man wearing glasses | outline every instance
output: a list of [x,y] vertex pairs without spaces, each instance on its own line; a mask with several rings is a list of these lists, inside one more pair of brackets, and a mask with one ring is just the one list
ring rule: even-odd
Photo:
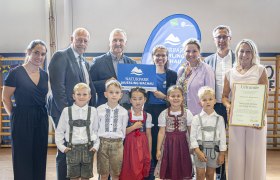
[[[214,107],[215,111],[220,115],[223,116],[225,123],[226,126],[227,122],[227,112],[225,107],[222,103],[222,97],[224,82],[225,73],[233,67],[233,64],[235,60],[235,56],[229,46],[230,45],[231,37],[231,31],[229,26],[224,25],[220,25],[216,27],[215,27],[213,31],[213,36],[215,44],[217,49],[216,53],[209,56],[205,58],[205,62],[210,65],[213,69],[215,73],[216,85],[215,84],[216,98],[217,102]],[[225,163],[222,166],[216,169],[216,179],[219,180],[226,180]]]
[[[89,64],[85,60],[83,55],[88,47],[88,43],[90,39],[90,35],[88,31],[84,28],[76,28],[71,37],[71,44],[68,48],[64,50],[58,51],[54,54],[51,60],[48,68],[49,72],[50,82],[52,93],[48,101],[48,107],[49,113],[52,117],[56,127],[57,127],[59,119],[63,109],[72,105],[73,101],[72,95],[74,86],[78,83],[83,82],[89,85],[91,89],[91,100],[89,103],[90,106],[95,106],[96,102],[96,91],[89,75]],[[58,150],[56,159],[57,179],[60,180],[65,180],[67,174],[66,159],[66,155]]]

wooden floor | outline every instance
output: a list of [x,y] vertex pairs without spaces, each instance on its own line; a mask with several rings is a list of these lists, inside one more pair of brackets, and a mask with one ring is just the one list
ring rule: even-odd
[[[13,180],[13,176],[12,161],[11,149],[9,148],[0,148],[0,180]],[[280,151],[267,151],[267,180],[279,180],[280,178]],[[47,169],[47,175],[46,179],[49,180],[55,180],[56,178],[55,158],[56,152],[56,148],[49,148],[48,152]],[[97,180],[96,163],[94,166],[94,176],[96,176],[90,180]]]

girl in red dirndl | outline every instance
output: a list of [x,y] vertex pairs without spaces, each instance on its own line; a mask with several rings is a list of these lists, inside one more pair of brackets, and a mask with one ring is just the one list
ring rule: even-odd
[[152,119],[151,115],[143,111],[143,107],[146,100],[146,93],[145,89],[137,87],[130,90],[130,101],[132,105],[132,109],[128,112],[129,114],[129,120],[128,125],[126,129],[126,136],[124,146],[124,155],[122,169],[120,177],[121,180],[142,180],[149,175],[150,168],[151,152],[152,139],[151,135]]

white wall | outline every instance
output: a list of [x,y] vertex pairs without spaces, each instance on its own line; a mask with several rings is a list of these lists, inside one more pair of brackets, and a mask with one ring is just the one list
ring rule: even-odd
[[[60,49],[68,46],[72,30],[77,27],[82,26],[88,28],[92,36],[88,52],[106,52],[108,49],[108,37],[110,32],[113,28],[118,27],[125,29],[128,35],[128,46],[126,52],[133,53],[142,53],[147,40],[154,27],[164,18],[172,14],[185,14],[193,18],[200,27],[202,36],[202,52],[212,52],[216,50],[212,39],[212,29],[219,24],[225,24],[230,26],[233,32],[232,47],[243,38],[251,38],[257,43],[260,52],[280,52],[280,18],[279,14],[280,0],[197,0],[193,1],[189,0],[56,0],[57,47]],[[40,38],[44,40],[48,41],[49,37],[48,16],[48,0],[0,0],[0,53],[13,52],[24,52],[27,45],[32,39]]]

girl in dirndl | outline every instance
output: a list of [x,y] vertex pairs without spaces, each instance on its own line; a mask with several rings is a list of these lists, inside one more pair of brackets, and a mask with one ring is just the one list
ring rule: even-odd
[[151,156],[151,148],[152,144],[151,129],[153,125],[152,122],[152,118],[150,114],[143,111],[143,107],[146,100],[146,92],[144,88],[135,87],[137,88],[132,88],[129,94],[130,98],[130,101],[132,105],[131,110],[128,111],[129,117],[128,125],[126,129],[126,136],[124,146],[124,153],[123,164],[121,173],[120,178],[122,180],[143,180],[144,178],[149,176]]
[[170,107],[163,111],[160,115],[158,121],[158,125],[160,128],[158,135],[157,150],[156,154],[158,161],[155,171],[155,176],[161,179],[183,180],[184,179],[192,179],[192,164],[189,149],[188,141],[190,130],[190,128],[193,116],[191,112],[183,106],[184,99],[183,96],[183,89],[179,86],[171,86],[167,92],[167,100],[170,104]]

